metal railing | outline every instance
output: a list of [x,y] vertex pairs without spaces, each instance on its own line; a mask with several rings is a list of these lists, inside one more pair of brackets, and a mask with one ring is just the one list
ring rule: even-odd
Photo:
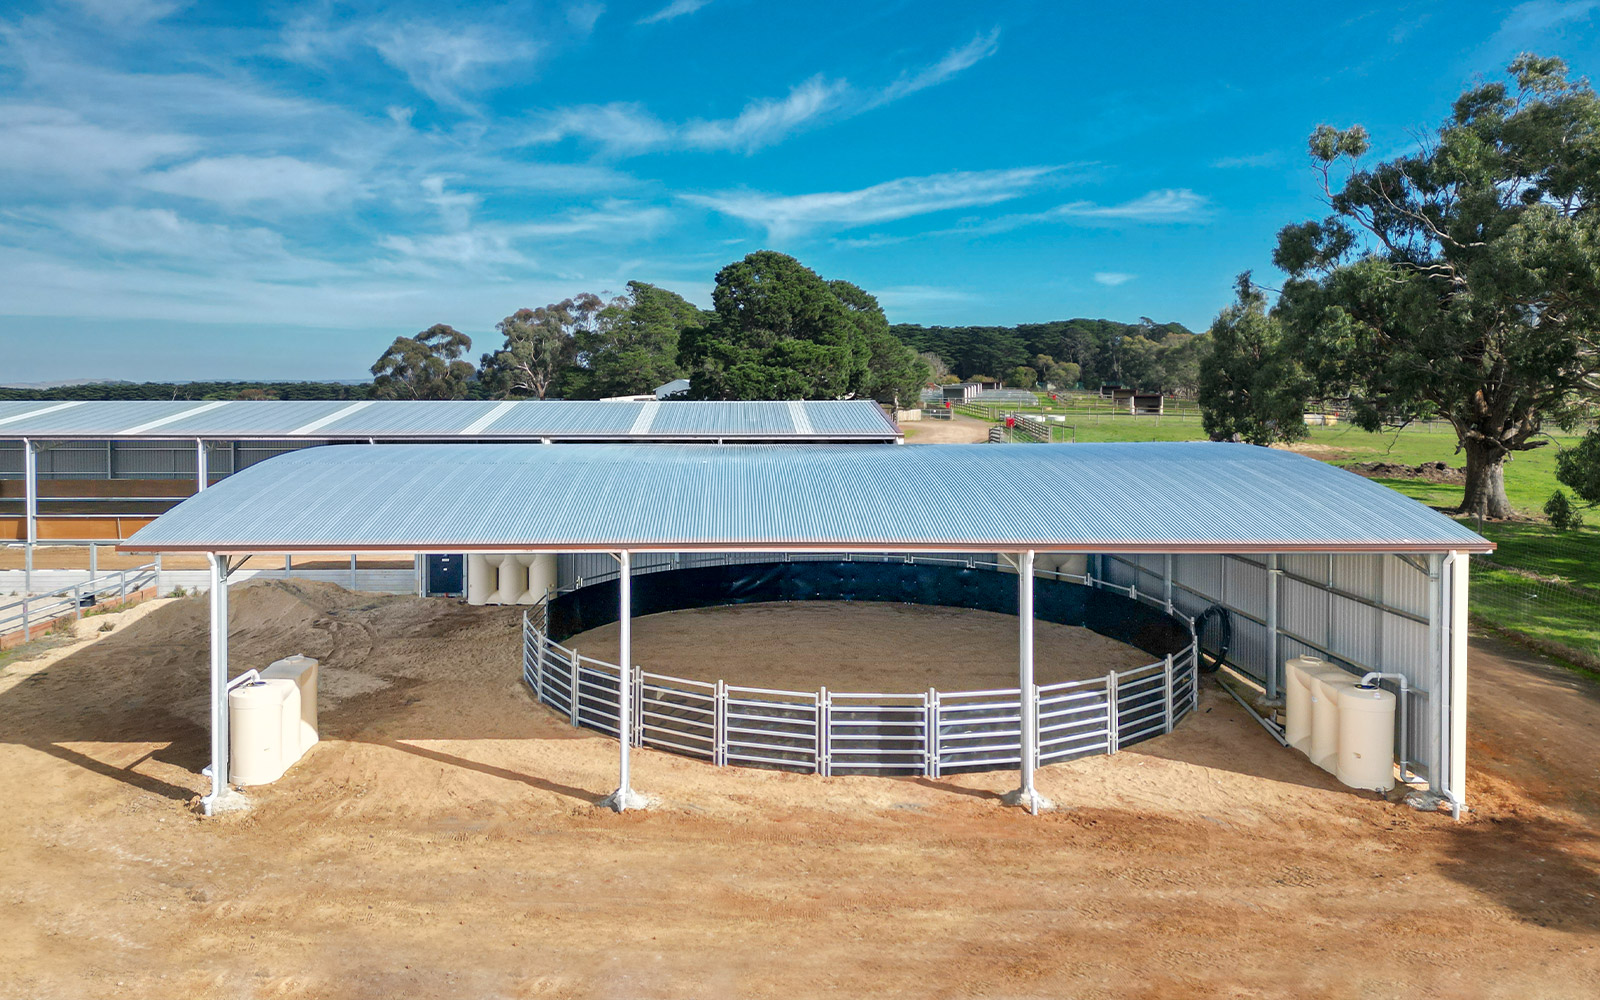
[[30,640],[34,633],[71,614],[75,618],[81,618],[86,606],[92,607],[114,593],[119,604],[125,602],[130,596],[157,585],[157,569],[153,563],[128,570],[115,571],[92,578],[82,583],[41,594],[30,595],[8,604],[0,605],[0,637],[20,630],[24,641]]
[[[630,743],[724,765],[751,766],[822,774],[929,775],[1014,768],[1022,762],[1023,711],[1030,713],[1039,735],[1034,766],[1118,751],[1121,747],[1168,732],[1199,703],[1197,647],[1192,638],[1185,650],[1148,665],[1095,678],[1034,687],[1025,701],[1019,688],[950,692],[933,689],[916,693],[801,691],[751,687],[668,676],[632,667],[630,680],[635,708]],[[582,655],[547,636],[545,602],[524,613],[524,678],[539,701],[564,715],[572,723],[620,738],[619,703],[620,666]],[[1149,602],[1134,589],[1107,586]]]

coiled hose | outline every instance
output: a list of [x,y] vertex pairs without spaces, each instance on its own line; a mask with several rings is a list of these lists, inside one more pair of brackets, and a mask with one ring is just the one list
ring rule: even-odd
[[1212,645],[1216,651],[1214,655],[1207,653],[1202,643],[1198,658],[1200,670],[1204,673],[1215,673],[1220,667],[1227,654],[1231,644],[1232,630],[1231,618],[1226,608],[1213,603],[1197,617],[1195,625],[1196,642],[1200,644],[1206,636],[1208,625],[1214,624],[1217,632],[1217,639]]

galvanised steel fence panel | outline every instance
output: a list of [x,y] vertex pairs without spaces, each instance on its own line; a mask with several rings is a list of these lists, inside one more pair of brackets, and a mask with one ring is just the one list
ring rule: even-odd
[[719,736],[726,732],[718,728],[725,694],[720,685],[642,672],[637,709],[640,722],[640,744],[706,760],[715,760],[719,752]]
[[725,685],[725,757],[726,762],[780,769],[827,773],[826,754],[819,751],[818,732],[826,732],[826,692],[814,693]]
[[926,774],[929,758],[928,695],[828,692],[826,754],[829,774]]
[[[1025,700],[1020,689],[913,693],[802,691],[749,687],[671,677],[634,668],[631,680],[636,711],[630,742],[725,765],[751,766],[826,774],[929,775],[1010,768],[1020,765],[1024,711],[1030,713],[1039,734],[1036,765],[1118,750],[1121,746],[1171,730],[1198,702],[1198,679],[1192,638],[1189,646],[1159,662],[1108,676],[1036,687]],[[561,646],[544,634],[549,605],[542,601],[525,612],[524,677],[538,699],[579,724],[617,737],[619,668]],[[1107,578],[1098,587],[1158,607],[1163,606],[1162,587],[1149,568],[1107,560]],[[1004,565],[981,555],[952,554],[947,557],[898,554],[858,556],[819,553],[797,560],[926,563],[995,570]],[[757,557],[772,562],[774,554],[668,554],[654,569],[746,564]],[[614,579],[617,569],[595,563],[567,568],[599,571],[583,585]],[[1198,599],[1175,589],[1174,604],[1179,611]],[[1086,578],[1070,574],[1040,574],[1086,583]]]
[[1048,763],[1111,751],[1112,701],[1115,697],[1116,683],[1114,674],[1105,679],[1076,681],[1039,687],[1038,707],[1039,763]]

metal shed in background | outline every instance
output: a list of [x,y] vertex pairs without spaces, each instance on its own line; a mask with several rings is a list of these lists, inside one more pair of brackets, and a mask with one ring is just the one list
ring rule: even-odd
[[31,574],[33,546],[41,541],[68,544],[121,540],[198,490],[274,456],[328,443],[479,442],[573,443],[577,442],[840,443],[891,444],[903,441],[898,425],[872,400],[741,402],[655,401],[64,401],[0,402],[0,541],[26,544],[25,566]]
[[[585,558],[620,562],[624,624],[636,554],[647,572],[684,553],[753,560],[775,553],[855,553],[909,557],[946,553],[1008,553],[1030,604],[1035,553],[1085,553],[1095,582],[1132,584],[1191,615],[1218,603],[1241,624],[1231,660],[1273,694],[1283,659],[1304,646],[1355,669],[1405,674],[1414,694],[1407,746],[1395,747],[1458,810],[1464,799],[1467,559],[1493,546],[1455,521],[1375,483],[1303,456],[1250,446],[1206,443],[1150,443],[996,448],[980,445],[922,448],[649,446],[614,444],[567,447],[408,445],[306,450],[261,464],[175,508],[121,546],[126,552],[205,552],[213,561],[213,693],[224,691],[226,671],[226,583],[230,558],[252,554],[339,551],[411,553],[516,552],[567,554],[564,572],[583,574]],[[1031,628],[1024,626],[1023,669],[1031,675]]]

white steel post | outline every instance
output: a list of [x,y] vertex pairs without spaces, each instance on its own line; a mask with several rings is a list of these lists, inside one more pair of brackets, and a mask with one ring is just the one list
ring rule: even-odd
[[1427,687],[1430,706],[1434,716],[1433,732],[1434,739],[1427,755],[1430,791],[1439,796],[1448,796],[1448,744],[1450,737],[1450,700],[1447,685],[1447,664],[1444,652],[1444,624],[1443,557],[1436,552],[1428,555],[1428,653],[1426,661],[1428,672]]
[[196,461],[197,493],[202,492],[207,488],[209,475],[208,470],[208,453],[204,439],[196,439]]
[[37,543],[37,506],[38,494],[36,445],[26,437],[23,441],[25,500],[24,510],[25,528],[25,564],[24,591],[31,594],[31,576],[33,568],[34,549]]
[[1018,789],[1006,796],[1006,803],[1020,805],[1035,814],[1042,808],[1050,808],[1052,804],[1038,793],[1034,785],[1034,773],[1037,763],[1037,692],[1034,682],[1034,576],[1035,554],[1034,550],[1025,550],[1016,554],[1018,575],[1019,663],[1019,704],[1021,737],[1020,752],[1020,784]]
[[631,553],[625,550],[615,554],[619,564],[619,675],[618,679],[619,787],[601,803],[619,812],[647,806],[646,798],[632,791],[630,781],[630,754],[633,731],[632,706],[633,673],[631,659]]
[[1165,609],[1168,614],[1172,614],[1174,609],[1173,600],[1173,556],[1169,553],[1164,556],[1163,595]]
[[1279,699],[1278,673],[1281,668],[1279,645],[1279,596],[1281,572],[1278,554],[1269,554],[1266,558],[1267,591],[1266,626],[1267,660],[1265,675],[1265,695],[1267,703],[1277,703]]
[[205,815],[213,815],[222,809],[228,796],[229,748],[228,687],[228,570],[226,556],[212,553],[209,557],[210,581],[210,677],[211,699],[210,727],[211,745],[211,792],[201,800]]
[[1447,691],[1450,721],[1449,744],[1449,789],[1453,814],[1457,819],[1466,807],[1465,799],[1467,703],[1468,687],[1467,646],[1469,567],[1470,557],[1466,552],[1451,552],[1448,563],[1450,582],[1448,594],[1450,616],[1449,641],[1447,648],[1449,685]]

